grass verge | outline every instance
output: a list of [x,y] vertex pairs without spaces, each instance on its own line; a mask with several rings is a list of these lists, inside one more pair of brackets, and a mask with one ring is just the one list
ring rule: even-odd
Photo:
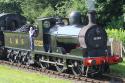
[[68,80],[66,80],[54,78],[39,74],[34,72],[35,73],[25,71],[12,68],[4,65],[0,65],[0,83],[72,83]]
[[111,68],[111,73],[122,76],[123,77],[125,77],[125,58],[122,60],[124,61],[118,64],[113,65],[109,68]]

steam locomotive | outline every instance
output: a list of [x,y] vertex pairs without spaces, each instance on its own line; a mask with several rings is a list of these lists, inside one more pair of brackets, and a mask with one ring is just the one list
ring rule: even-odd
[[60,18],[54,17],[42,18],[38,18],[35,23],[36,23],[35,31],[36,31],[34,38],[34,50],[31,50],[30,47],[29,31],[29,27],[25,27],[17,28],[13,31],[14,30],[8,31],[10,30],[2,30],[3,34],[3,39],[0,41],[4,43],[2,44],[1,42],[1,50],[0,50],[2,58],[7,59],[12,62],[15,62],[27,65],[34,64],[34,63],[39,65],[40,67],[44,68],[48,68],[54,65],[58,72],[64,72],[68,70],[72,71],[73,74],[78,75],[86,75],[84,76],[92,75],[100,73],[104,73],[109,72],[110,68],[109,67],[110,65],[119,63],[122,59],[120,56],[115,55],[111,55],[111,52],[107,45],[107,34],[103,27],[97,25],[95,21],[95,13],[94,11],[90,11],[88,12],[88,16],[89,24],[85,26],[82,21],[80,12],[75,11],[70,14],[69,18]]

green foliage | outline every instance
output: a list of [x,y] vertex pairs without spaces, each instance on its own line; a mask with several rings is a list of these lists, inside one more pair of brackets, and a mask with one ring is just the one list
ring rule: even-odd
[[110,22],[115,19],[116,20],[118,20],[121,15],[122,17],[123,13],[123,1],[125,0],[95,0],[98,2],[96,4],[98,16],[98,20],[99,24],[106,25],[107,22]]
[[[31,21],[36,19],[40,14],[43,10],[41,7],[44,6],[36,1],[38,0],[25,0],[21,3],[21,7],[23,11],[23,15],[27,17],[29,21],[30,20]],[[37,5],[37,6],[36,7],[36,5]]]
[[[85,3],[85,0],[72,0],[68,1],[61,1],[63,2],[56,5],[57,10],[56,11],[57,15],[62,16],[64,17],[70,15],[68,14],[72,12],[70,11],[80,11],[83,15],[86,14],[87,11]],[[61,5],[61,6],[60,7],[60,5]]]
[[108,32],[108,37],[115,38],[113,39],[119,40],[123,42],[125,45],[125,30],[121,29],[113,29],[109,28],[107,29],[106,30],[107,34]]
[[[123,6],[123,19],[125,23],[125,3]],[[125,25],[125,24],[124,23],[124,25]]]
[[78,10],[83,13],[87,12],[86,11],[86,7],[87,9],[85,0],[72,0],[72,6],[71,4],[72,10]]
[[125,3],[123,6],[123,11],[125,14]]
[[[22,14],[28,18],[28,20],[32,20],[31,21],[36,19],[37,17],[42,16],[42,17],[49,16],[54,16],[56,15],[65,17],[68,16],[71,11],[75,11],[75,10],[79,11],[84,15],[86,15],[87,11],[86,3],[85,5],[86,0],[0,0],[0,10],[1,14],[3,12],[9,13],[9,12],[13,13],[11,12],[17,12]],[[114,28],[114,24],[119,24],[119,26],[121,22],[119,20],[120,20],[119,17],[122,17],[123,13],[124,11],[125,13],[125,7],[122,6],[125,5],[125,1],[123,4],[123,0],[95,0],[96,2],[97,19],[97,22],[102,25],[107,25],[108,22],[108,25],[111,21],[111,23],[110,27],[112,24]],[[118,20],[117,22],[114,21]]]
[[43,10],[45,11],[40,14],[41,17],[54,16],[55,12],[53,8],[50,6],[47,7]]
[[123,26],[124,22],[123,19],[124,21],[123,17],[124,16],[120,17],[117,19],[112,19],[112,21],[107,23],[106,26],[106,27],[111,28],[113,27],[115,29],[125,28]]
[[109,68],[111,68],[111,73],[113,73],[115,75],[119,75],[123,77],[125,77],[125,72],[124,74],[125,70],[125,58],[123,58],[123,62],[115,65],[113,65]]
[[22,13],[21,4],[20,6],[21,3],[17,1],[5,0],[1,1],[0,2],[0,12],[3,13],[1,12],[10,13],[18,13],[16,12],[21,13]]
[[62,3],[58,3],[55,7],[57,8],[56,12],[56,16],[57,15],[64,17],[65,17],[70,5],[70,2],[68,2],[62,1]]

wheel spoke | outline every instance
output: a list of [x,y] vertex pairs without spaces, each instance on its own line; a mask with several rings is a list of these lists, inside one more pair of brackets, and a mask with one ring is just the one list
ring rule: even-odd
[[14,57],[13,50],[10,50],[9,56],[8,54],[9,60],[10,62],[14,62]]
[[56,64],[55,65],[55,66],[58,72],[63,72],[67,69],[64,67],[64,62],[66,61],[62,60],[64,59],[59,58],[55,59]]
[[49,58],[44,56],[43,56],[39,58],[39,63],[40,67],[44,69],[49,68],[49,63],[45,62],[42,61],[49,61]]
[[[83,66],[81,64],[77,63],[77,66],[75,65],[71,68],[74,75],[79,76],[83,74]],[[71,64],[76,64],[76,62],[75,62]]]

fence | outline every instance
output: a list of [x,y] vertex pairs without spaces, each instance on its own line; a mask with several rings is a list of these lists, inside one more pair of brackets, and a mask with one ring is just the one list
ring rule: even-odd
[[123,57],[123,51],[125,54],[125,49],[121,41],[113,39],[114,38],[109,38],[108,43],[107,44],[110,49],[111,53],[111,55],[118,55],[122,57]]

